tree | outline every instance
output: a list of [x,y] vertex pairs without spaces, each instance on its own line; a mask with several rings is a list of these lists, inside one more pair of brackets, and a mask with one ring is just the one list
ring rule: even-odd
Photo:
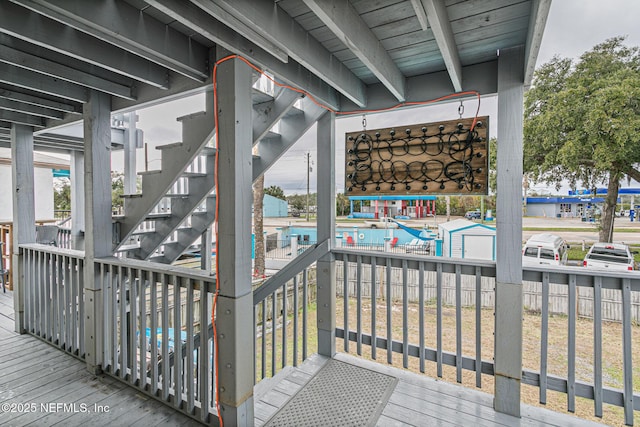
[[640,170],[636,167],[640,160],[640,148],[638,132],[640,128],[640,55],[637,47],[630,48],[623,45],[624,38],[616,37],[605,41],[582,55],[575,64],[569,59],[554,58],[536,71],[532,88],[525,97],[524,146],[524,171],[530,173],[534,180],[554,184],[558,188],[563,180],[568,180],[573,189],[579,184],[589,189],[594,189],[600,184],[607,184],[607,194],[602,212],[599,240],[605,242],[612,241],[614,219],[620,181],[626,176],[640,181]]
[[266,194],[277,198],[282,200],[286,200],[287,199],[282,188],[281,187],[273,185],[269,187],[264,189],[264,194]]
[[54,178],[54,209],[57,210],[67,211],[71,209],[71,184],[69,178]]
[[264,228],[263,217],[263,200],[265,192],[264,185],[264,175],[261,175],[253,184],[253,213],[254,235],[254,276],[259,277],[265,277],[265,257],[264,236],[263,232]]

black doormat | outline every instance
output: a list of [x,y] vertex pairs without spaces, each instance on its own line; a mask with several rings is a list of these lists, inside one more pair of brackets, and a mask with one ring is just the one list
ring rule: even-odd
[[383,410],[397,383],[396,378],[332,359],[297,393],[265,424],[265,427],[282,426],[300,427],[313,426],[374,426]]

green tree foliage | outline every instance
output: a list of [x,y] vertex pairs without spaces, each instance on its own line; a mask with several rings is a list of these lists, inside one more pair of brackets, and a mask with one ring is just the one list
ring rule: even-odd
[[264,189],[264,194],[271,195],[269,196],[275,197],[282,200],[287,200],[287,199],[282,188],[281,187],[273,185],[269,187]]
[[555,57],[536,71],[532,89],[525,96],[524,146],[524,171],[530,173],[534,180],[554,184],[558,188],[563,180],[569,181],[573,189],[580,185],[590,189],[606,183],[608,190],[601,221],[600,241],[612,241],[613,223],[620,181],[626,176],[640,181],[640,170],[636,167],[640,160],[640,55],[637,47],[629,48],[623,44],[624,38],[618,37],[606,41],[583,54],[577,62]]
[[54,210],[71,210],[71,184],[69,178],[54,178]]

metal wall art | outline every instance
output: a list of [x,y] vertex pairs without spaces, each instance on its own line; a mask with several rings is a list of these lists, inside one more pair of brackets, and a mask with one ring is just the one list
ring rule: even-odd
[[347,195],[400,194],[467,194],[486,195],[488,191],[488,116],[477,118],[473,129],[473,118],[407,126],[385,129],[368,130],[346,134],[345,179],[345,190]]

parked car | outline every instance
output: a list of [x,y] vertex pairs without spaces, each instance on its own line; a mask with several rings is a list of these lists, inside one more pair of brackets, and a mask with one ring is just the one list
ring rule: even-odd
[[522,266],[551,265],[566,265],[568,252],[566,243],[560,236],[546,233],[532,235],[526,242],[522,250]]
[[478,210],[474,211],[469,211],[465,213],[465,218],[470,220],[475,219],[481,219],[481,212]]
[[586,255],[583,262],[583,266],[587,268],[598,269],[603,270],[630,271],[634,270],[634,258],[627,244],[615,243],[605,243],[599,242],[593,244]]
[[398,228],[398,224],[394,219],[387,217],[386,217],[374,220],[368,220],[364,221],[365,223],[365,227],[376,228]]

